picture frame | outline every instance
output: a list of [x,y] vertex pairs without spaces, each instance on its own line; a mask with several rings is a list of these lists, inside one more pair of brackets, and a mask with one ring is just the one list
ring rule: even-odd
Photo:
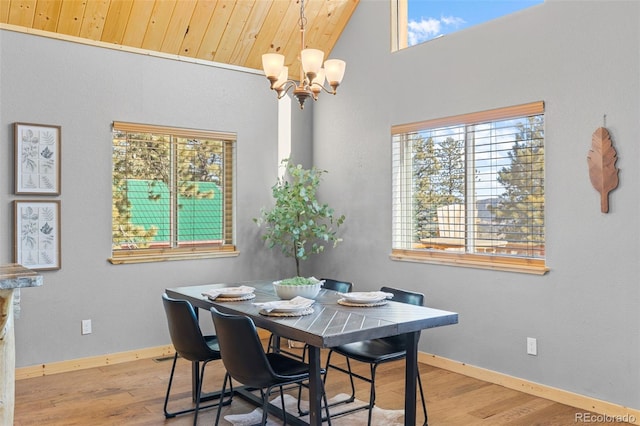
[[61,263],[60,200],[14,200],[14,262],[33,270],[54,270],[61,269]]
[[61,157],[61,126],[26,123],[14,123],[14,154],[15,194],[46,195],[61,195],[61,171],[60,167]]

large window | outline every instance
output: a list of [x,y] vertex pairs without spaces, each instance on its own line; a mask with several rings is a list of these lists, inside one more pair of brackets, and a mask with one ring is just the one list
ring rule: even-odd
[[544,106],[542,101],[524,105],[392,127],[393,161],[393,257],[402,260],[425,261],[449,264],[535,273],[545,273],[544,180]]
[[455,32],[505,16],[542,3],[545,0],[406,0],[392,0],[392,10],[394,34],[393,50],[397,50],[425,42]]
[[235,255],[233,220],[233,195],[235,134],[117,122],[113,123],[113,162],[112,263],[125,263]]

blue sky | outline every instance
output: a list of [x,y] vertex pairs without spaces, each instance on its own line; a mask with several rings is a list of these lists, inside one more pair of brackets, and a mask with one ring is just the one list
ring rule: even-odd
[[409,22],[408,27],[409,45],[413,45],[493,19],[541,3],[545,0],[451,0],[447,1],[437,0],[408,0],[408,8]]

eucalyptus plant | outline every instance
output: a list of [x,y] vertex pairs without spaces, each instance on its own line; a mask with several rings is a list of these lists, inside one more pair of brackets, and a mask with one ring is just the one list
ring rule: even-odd
[[337,228],[346,220],[344,215],[336,216],[333,209],[326,204],[320,203],[317,198],[317,191],[322,175],[327,172],[316,168],[306,169],[299,165],[294,164],[288,159],[281,161],[286,169],[286,174],[277,180],[276,184],[271,188],[275,204],[271,210],[262,207],[260,217],[252,219],[260,226],[264,225],[265,229],[262,238],[266,243],[267,247],[273,248],[277,245],[285,256],[294,258],[296,267],[296,276],[300,276],[300,261],[308,259],[311,254],[323,253],[326,244],[332,244],[334,248],[342,239],[337,236]]

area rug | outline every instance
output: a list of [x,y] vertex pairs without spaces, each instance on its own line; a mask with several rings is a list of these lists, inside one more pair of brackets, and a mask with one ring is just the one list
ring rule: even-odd
[[[330,412],[332,416],[331,423],[337,426],[364,425],[367,423],[368,411],[364,410],[348,414],[341,417],[333,417],[333,415],[360,405],[366,405],[366,403],[355,399],[354,403],[342,404],[330,408]],[[372,424],[388,425],[390,426],[403,425],[404,417],[404,410],[385,410],[374,406],[372,417]],[[262,410],[258,408],[251,412],[245,414],[227,415],[223,417],[233,426],[247,426],[260,424],[262,416]],[[293,396],[286,394],[284,395],[286,411],[292,415],[297,414],[297,401]],[[267,422],[267,426],[276,426],[284,424],[279,419],[269,416]],[[329,405],[334,401],[339,401],[349,397],[347,394],[339,394],[329,400]],[[280,397],[278,396],[270,402],[280,408]],[[301,406],[304,411],[308,408],[308,401],[302,401]],[[301,418],[308,421],[308,415]]]

